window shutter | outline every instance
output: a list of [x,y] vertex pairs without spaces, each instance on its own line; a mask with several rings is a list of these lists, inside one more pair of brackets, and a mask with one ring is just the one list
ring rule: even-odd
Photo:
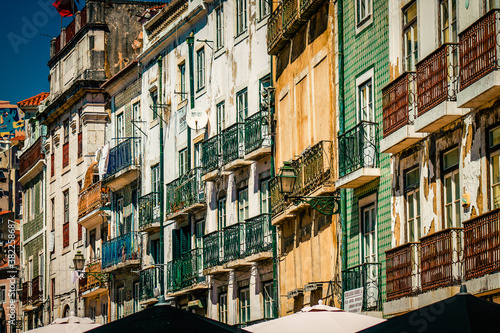
[[173,258],[174,260],[180,258],[181,251],[180,242],[180,230],[172,230],[172,242]]

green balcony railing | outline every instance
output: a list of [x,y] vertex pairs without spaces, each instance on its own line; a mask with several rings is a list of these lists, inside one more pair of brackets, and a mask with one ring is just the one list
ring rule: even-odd
[[219,265],[223,262],[223,231],[216,231],[208,234],[203,237],[203,265],[204,269],[210,268]]
[[223,131],[221,141],[222,163],[224,165],[229,163],[235,160],[240,158],[244,158],[245,149],[244,144],[245,138],[244,140],[245,123],[236,123]]
[[216,135],[202,142],[202,169],[203,175],[216,169],[220,166],[220,135]]
[[268,111],[260,111],[249,117],[245,121],[245,153],[247,154],[252,152],[260,148],[265,147],[270,147],[271,143],[271,139],[269,131],[268,120]]
[[340,178],[362,168],[377,168],[379,161],[379,141],[378,124],[366,121],[362,121],[356,126],[338,137],[339,153],[339,170]]
[[280,3],[274,10],[271,14],[268,20],[268,32],[267,41],[268,53],[272,55],[276,54],[279,47],[280,41],[283,41],[282,34],[283,28],[282,30],[283,25],[282,12],[282,4]]
[[245,227],[243,223],[237,223],[224,228],[224,242],[223,246],[224,252],[224,261],[227,262],[241,258],[241,257],[244,252],[244,243],[243,245]]
[[298,0],[283,0],[283,30],[286,31],[290,29],[296,22],[298,19],[298,12],[299,14],[298,7]]
[[326,184],[333,184],[332,174],[331,174],[333,159],[332,160],[333,152],[333,141],[321,141],[303,153],[300,160],[302,175],[302,181],[303,193],[309,193],[315,190],[320,186]]
[[205,281],[205,276],[202,275],[202,268],[203,264],[202,259],[202,249],[195,249],[181,255],[180,258],[171,261],[166,265],[167,277],[167,292],[173,292],[192,285]]
[[316,12],[316,10],[321,4],[325,2],[325,0],[299,0],[300,6],[299,4],[300,10],[300,15],[301,19],[307,19],[306,15],[310,15]]
[[381,296],[381,263],[364,263],[350,268],[342,272],[342,287],[343,293],[354,289],[363,288],[363,300],[362,311],[376,310],[380,310],[382,301]]
[[122,235],[103,243],[102,248],[102,266],[104,269],[122,263],[124,263],[128,260],[133,260],[140,259],[140,255],[141,251],[140,246],[140,234],[137,232],[129,232],[129,233]]
[[271,229],[271,214],[262,214],[255,217],[245,220],[245,255],[247,256],[255,254],[262,252],[270,251],[272,247],[272,241],[273,241]]
[[146,228],[151,225],[160,222],[160,198],[158,192],[152,192],[139,198],[139,228],[141,229]]
[[271,202],[272,212],[273,216],[278,214],[284,211],[285,206],[285,202],[284,197],[280,191],[279,192],[278,183],[278,178],[274,177],[270,182],[270,186]]
[[167,214],[172,214],[194,205],[195,204],[204,202],[204,182],[201,181],[201,176],[202,168],[194,168],[179,178],[168,184],[167,183],[166,190],[167,201],[166,210]]
[[140,271],[139,275],[140,287],[140,300],[143,301],[156,297],[155,294],[155,290],[159,290],[160,284],[160,276],[161,272],[160,267],[151,267]]

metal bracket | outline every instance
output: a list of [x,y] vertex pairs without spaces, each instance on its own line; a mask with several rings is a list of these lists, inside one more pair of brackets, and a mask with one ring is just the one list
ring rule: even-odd
[[339,213],[340,209],[340,197],[337,195],[333,196],[320,196],[316,197],[298,196],[286,196],[284,200],[291,199],[295,205],[301,202],[307,203],[313,208],[323,214],[331,216]]

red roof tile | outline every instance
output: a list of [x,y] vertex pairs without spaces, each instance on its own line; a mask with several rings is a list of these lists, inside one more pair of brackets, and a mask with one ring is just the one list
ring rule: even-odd
[[41,104],[41,102],[47,98],[49,94],[48,92],[42,92],[42,93],[24,100],[17,103],[19,107],[20,106],[37,106]]

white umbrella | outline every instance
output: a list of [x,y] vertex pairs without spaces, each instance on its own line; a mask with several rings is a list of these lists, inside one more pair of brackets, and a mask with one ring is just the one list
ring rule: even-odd
[[338,333],[353,333],[378,324],[386,320],[368,316],[346,312],[335,307],[323,305],[321,299],[318,305],[303,308],[300,312],[287,316],[246,327],[245,330],[256,333],[274,333],[278,332],[297,333],[302,332],[329,333],[333,332]]
[[40,333],[81,333],[86,332],[97,327],[101,326],[101,324],[96,323],[91,319],[87,317],[83,318],[74,316],[74,312],[71,312],[69,317],[55,319],[51,324],[43,327],[37,328],[27,332]]

